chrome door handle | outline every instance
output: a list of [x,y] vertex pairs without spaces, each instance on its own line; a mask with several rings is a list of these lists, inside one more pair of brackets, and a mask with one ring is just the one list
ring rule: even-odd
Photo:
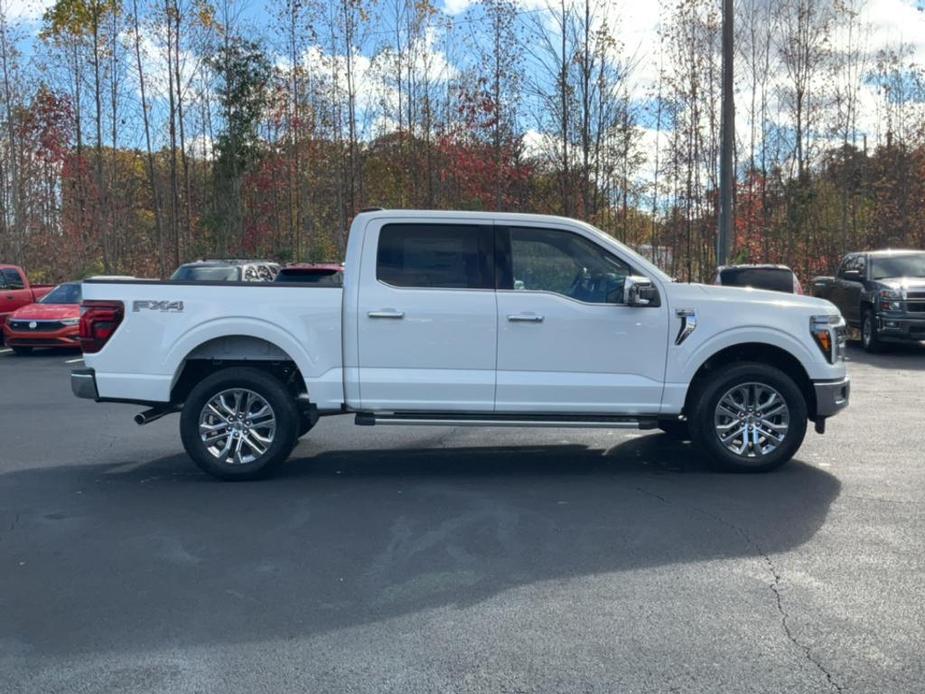
[[512,322],[543,322],[544,316],[536,314],[515,314],[507,316],[508,320]]
[[385,310],[371,311],[367,314],[369,318],[401,319],[404,317],[404,312],[388,309]]

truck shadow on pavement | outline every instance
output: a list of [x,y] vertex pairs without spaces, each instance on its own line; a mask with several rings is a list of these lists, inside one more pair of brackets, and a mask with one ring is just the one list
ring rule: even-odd
[[[630,439],[607,450],[579,445],[443,448],[430,439],[422,449],[330,450],[289,464],[271,481],[245,484],[220,484],[197,472],[183,455],[140,464],[73,466],[11,472],[0,476],[0,495],[12,515],[0,529],[0,592],[5,602],[0,641],[31,655],[142,651],[304,637],[432,609],[466,607],[542,581],[560,582],[687,563],[755,557],[755,585],[773,582],[765,557],[794,549],[814,537],[841,489],[837,479],[823,470],[796,461],[769,475],[712,474],[692,449],[658,434]],[[621,591],[618,574],[607,590]],[[719,574],[715,591],[725,591]]]

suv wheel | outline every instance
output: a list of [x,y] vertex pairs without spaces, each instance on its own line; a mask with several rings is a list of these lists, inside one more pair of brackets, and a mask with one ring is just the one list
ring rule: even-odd
[[288,457],[295,445],[300,425],[298,413],[292,396],[278,379],[258,369],[242,367],[232,367],[217,372],[207,377],[193,388],[181,411],[180,424],[181,439],[188,454],[202,470],[220,479],[233,480],[253,479],[265,476]]
[[879,338],[877,331],[877,323],[872,309],[866,309],[863,316],[861,335],[863,348],[870,353],[876,353],[883,350],[883,343]]
[[692,433],[696,442],[706,451],[719,469],[738,472],[764,472],[777,468],[791,459],[802,443],[806,432],[807,408],[802,392],[788,375],[776,368],[760,363],[739,363],[716,373],[701,387],[693,401]]

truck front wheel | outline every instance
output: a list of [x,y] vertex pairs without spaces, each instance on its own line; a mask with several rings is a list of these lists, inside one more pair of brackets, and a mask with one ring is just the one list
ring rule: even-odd
[[299,415],[292,396],[277,378],[259,369],[244,367],[232,367],[210,374],[192,389],[181,411],[180,426],[181,439],[188,454],[203,471],[224,480],[238,480],[253,479],[265,476],[288,457],[295,445],[300,427]]
[[802,443],[806,432],[807,408],[803,394],[792,378],[778,369],[764,363],[738,363],[718,371],[700,386],[694,398],[689,418],[694,439],[707,453],[718,468],[736,472],[766,472],[781,466],[792,458]]
[[883,351],[883,343],[879,338],[877,331],[877,321],[872,309],[867,308],[864,312],[862,322],[862,326],[861,335],[863,348],[870,353],[877,353]]

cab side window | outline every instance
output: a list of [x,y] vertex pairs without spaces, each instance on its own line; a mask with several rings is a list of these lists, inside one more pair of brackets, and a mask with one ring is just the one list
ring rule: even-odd
[[575,233],[546,228],[510,228],[511,288],[517,291],[541,291],[554,293],[587,303],[622,303],[624,282],[627,276],[634,274],[628,265],[591,241]]
[[494,289],[492,245],[493,231],[491,226],[428,224],[388,224],[380,232],[377,253],[376,279],[396,287],[446,289]]
[[852,281],[857,279],[845,275],[849,271],[856,271],[860,272],[862,277],[864,272],[864,256],[860,255],[854,255],[846,258],[838,272],[838,277]]

